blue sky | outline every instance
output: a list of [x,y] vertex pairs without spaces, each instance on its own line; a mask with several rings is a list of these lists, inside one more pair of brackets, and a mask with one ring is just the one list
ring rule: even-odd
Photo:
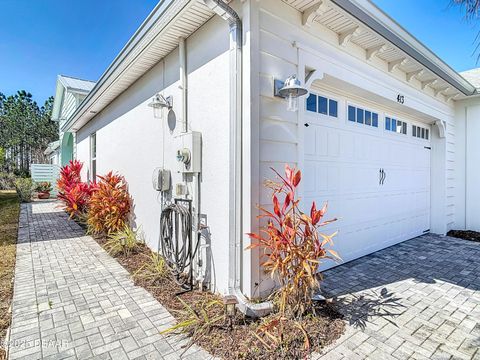
[[[24,89],[32,93],[40,104],[49,96],[54,94],[56,74],[64,74],[92,80],[98,79],[144,19],[159,0],[84,0],[80,1],[68,0],[0,0],[0,91],[8,95],[13,93],[17,90]],[[475,47],[474,42],[479,27],[463,20],[463,14],[459,8],[449,6],[451,0],[373,0],[377,5],[385,11],[456,70],[461,71],[476,67],[476,55],[472,55]]]
[[452,0],[374,0],[372,1],[414,36],[454,69],[460,71],[468,70],[480,66],[477,62],[478,52],[474,53],[476,46],[475,40],[479,29],[480,19],[472,22],[464,19],[464,9],[450,5]]
[[63,74],[91,80],[97,80],[154,7],[159,0],[0,0],[0,92],[9,95],[21,89],[31,92],[37,102],[42,104],[48,96],[54,95],[57,74]]

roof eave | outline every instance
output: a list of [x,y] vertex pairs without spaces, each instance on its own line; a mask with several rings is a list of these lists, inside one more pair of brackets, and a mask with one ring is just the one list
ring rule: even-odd
[[140,26],[124,47],[102,75],[93,88],[68,120],[62,127],[61,130],[65,132],[70,131],[80,115],[86,111],[86,109],[101,87],[108,81],[112,74],[123,62],[127,56],[137,45],[149,31],[158,19],[164,15],[175,0],[161,0],[155,7],[149,15]]
[[363,23],[400,49],[406,54],[415,59],[423,66],[428,69],[467,96],[474,95],[477,89],[453,69],[444,62],[429,49],[418,41],[418,40],[382,11],[369,0],[330,0],[345,11],[349,13],[359,21]]

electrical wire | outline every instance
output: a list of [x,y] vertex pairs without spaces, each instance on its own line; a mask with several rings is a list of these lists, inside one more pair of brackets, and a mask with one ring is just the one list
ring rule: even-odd
[[184,286],[187,280],[191,283],[194,279],[185,279],[185,276],[182,276],[191,265],[190,260],[194,258],[198,247],[198,240],[192,249],[192,242],[190,238],[192,234],[192,221],[189,209],[180,204],[172,203],[165,207],[161,213],[160,222],[160,226],[161,232],[160,237],[160,242],[162,254],[176,279],[178,283]]

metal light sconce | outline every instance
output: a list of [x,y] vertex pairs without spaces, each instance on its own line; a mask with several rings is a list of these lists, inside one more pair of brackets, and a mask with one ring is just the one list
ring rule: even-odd
[[308,90],[302,86],[300,80],[296,79],[296,75],[291,75],[293,76],[288,77],[284,82],[280,80],[275,79],[274,84],[274,95],[279,97],[286,98],[288,102],[287,110],[294,112],[298,110],[298,98],[307,94],[308,94]]
[[162,94],[158,93],[152,98],[152,101],[147,105],[153,108],[154,116],[156,118],[161,118],[162,116],[162,109],[165,108],[171,109],[173,106],[173,97],[169,96],[165,98]]
[[238,303],[238,301],[235,295],[228,295],[223,298],[224,308],[224,310],[226,317],[228,320],[228,327],[231,328],[233,327],[233,321],[236,315],[236,306]]

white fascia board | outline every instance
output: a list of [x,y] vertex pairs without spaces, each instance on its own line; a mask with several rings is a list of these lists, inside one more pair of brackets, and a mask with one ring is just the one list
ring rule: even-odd
[[335,4],[393,44],[415,60],[467,96],[472,95],[476,93],[476,88],[465,79],[457,72],[444,62],[429,49],[369,0],[330,0]]
[[[93,88],[72,115],[68,121],[62,126],[61,131],[66,132],[70,130],[76,121],[86,110],[90,105],[94,103],[100,89],[106,84],[112,80],[111,77],[114,71],[122,65],[125,59],[151,29],[159,19],[167,13],[172,4],[182,0],[161,0],[155,7],[149,15],[140,26],[124,47],[102,75]],[[184,2],[188,3],[190,0]]]
[[55,93],[54,102],[52,108],[51,120],[54,121],[60,121],[61,109],[61,105],[63,100],[65,89],[65,88],[60,79],[60,76],[57,76],[56,89]]

